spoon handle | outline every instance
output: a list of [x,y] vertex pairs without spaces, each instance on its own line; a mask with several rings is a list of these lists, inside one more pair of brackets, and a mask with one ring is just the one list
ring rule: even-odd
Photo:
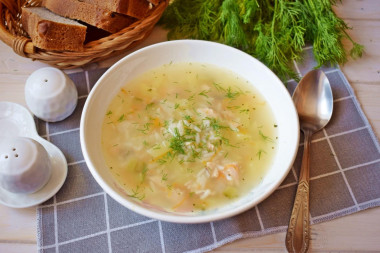
[[301,168],[299,182],[295,199],[289,223],[288,230],[286,236],[286,247],[289,252],[307,252],[309,245],[310,232],[309,225],[309,165],[310,141],[312,133],[313,132],[307,131],[304,132],[305,135],[304,148]]

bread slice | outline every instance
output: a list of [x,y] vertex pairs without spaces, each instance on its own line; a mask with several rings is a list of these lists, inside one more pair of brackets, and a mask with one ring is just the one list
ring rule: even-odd
[[104,9],[100,8],[96,5],[76,0],[44,0],[42,5],[47,8],[51,11],[57,14],[68,18],[73,19],[79,20],[96,27],[100,28],[109,32],[113,33],[117,32],[123,28],[128,26],[133,23],[137,19],[121,14],[117,13]]
[[148,0],[149,2],[156,6],[157,5],[160,3],[160,0]]
[[144,18],[149,12],[152,8],[152,4],[146,0],[107,0],[109,1],[101,0],[80,0],[82,1],[91,4],[99,6],[100,8],[123,14],[140,19]]
[[21,21],[24,29],[30,36],[34,45],[40,48],[50,50],[82,51],[86,33],[86,26],[72,20],[62,17],[51,12],[47,9],[42,7],[28,7],[26,8],[22,8],[22,16]]

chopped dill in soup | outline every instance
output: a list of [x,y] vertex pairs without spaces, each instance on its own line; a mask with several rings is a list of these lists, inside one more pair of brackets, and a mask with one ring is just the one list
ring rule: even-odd
[[106,163],[119,186],[126,194],[147,204],[168,211],[188,213],[211,209],[228,203],[246,194],[259,183],[273,161],[276,150],[277,126],[269,105],[259,93],[246,81],[229,71],[215,66],[198,63],[167,64],[143,74],[124,86],[111,102],[107,110],[102,127],[102,149]]

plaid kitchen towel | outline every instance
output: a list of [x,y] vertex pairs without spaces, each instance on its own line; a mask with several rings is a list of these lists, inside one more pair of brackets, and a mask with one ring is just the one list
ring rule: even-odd
[[[253,208],[237,216],[215,222],[199,224],[176,224],[158,221],[137,214],[125,208],[109,197],[95,181],[87,168],[81,151],[79,137],[79,125],[81,113],[88,94],[95,83],[106,69],[97,69],[74,73],[69,75],[76,84],[79,95],[78,105],[73,115],[61,122],[49,123],[37,120],[39,133],[62,150],[68,162],[68,177],[63,187],[54,197],[37,208],[38,227],[38,251],[47,253],[80,252],[167,252],[202,252],[210,250],[243,237],[256,237],[275,232],[286,231],[297,186],[297,178],[299,173],[303,149],[302,136],[297,158],[290,172],[279,188],[268,198]],[[379,144],[368,121],[362,111],[352,89],[341,71],[338,67],[323,67],[331,84],[334,98],[334,110],[332,119],[326,128],[313,135],[310,174],[310,215],[312,224],[326,221],[372,207],[380,205],[380,151]],[[304,50],[305,57],[302,63],[295,63],[296,70],[303,75],[316,66],[311,47]],[[291,94],[297,83],[291,80],[286,83]]]

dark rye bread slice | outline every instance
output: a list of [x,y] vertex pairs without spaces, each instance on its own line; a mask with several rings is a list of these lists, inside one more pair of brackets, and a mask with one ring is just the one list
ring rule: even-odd
[[76,0],[44,0],[42,5],[57,14],[68,18],[82,21],[88,24],[99,28],[109,32],[114,33],[128,26],[133,23],[136,19],[125,15],[113,12],[109,10],[103,9],[95,5],[89,3]]
[[100,8],[123,14],[140,19],[144,18],[150,11],[152,8],[152,4],[146,0],[107,0],[109,1],[103,0],[80,0],[82,1],[91,4],[99,6]]
[[24,30],[28,33],[32,40],[33,44],[37,47],[44,49],[51,50],[83,51],[83,46],[86,35],[86,26],[72,20],[62,17],[51,12],[47,9],[42,7],[30,7],[26,8],[22,8],[22,15],[21,20]]
[[156,6],[157,5],[160,3],[160,0],[149,0],[149,2]]

